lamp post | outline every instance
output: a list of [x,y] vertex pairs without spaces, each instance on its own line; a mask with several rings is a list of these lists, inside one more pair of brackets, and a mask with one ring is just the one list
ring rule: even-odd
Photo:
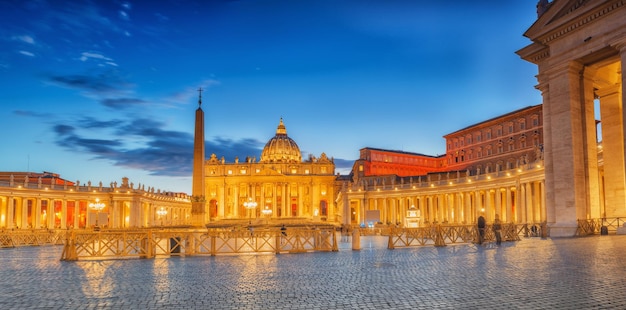
[[272,211],[273,213],[272,208],[271,210],[268,206],[264,206],[266,207],[261,211],[266,217],[266,226],[268,223],[269,217],[271,217]]
[[161,225],[163,228],[163,217],[167,215],[167,213],[169,212],[162,207],[160,209],[156,211],[157,215],[158,215],[160,220],[161,220]]
[[99,198],[96,198],[95,203],[89,203],[89,207],[94,210],[96,211],[96,222],[94,228],[95,231],[99,231],[100,229],[98,222],[99,212],[103,210],[105,207],[105,203],[101,202],[100,202]]
[[248,209],[249,215],[249,225],[251,225],[251,211],[257,207],[257,202],[253,200],[253,199],[249,197],[247,201],[243,203],[244,207]]

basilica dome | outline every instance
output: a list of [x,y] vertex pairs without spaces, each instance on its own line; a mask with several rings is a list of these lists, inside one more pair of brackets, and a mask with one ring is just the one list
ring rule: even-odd
[[286,129],[281,117],[276,133],[276,135],[267,142],[261,154],[260,162],[269,163],[301,163],[301,153],[298,146],[295,141],[287,136]]

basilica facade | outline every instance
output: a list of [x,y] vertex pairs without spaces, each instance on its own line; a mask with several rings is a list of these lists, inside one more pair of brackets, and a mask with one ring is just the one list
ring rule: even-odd
[[310,156],[303,161],[300,149],[295,141],[289,137],[284,123],[281,118],[275,134],[266,144],[258,161],[253,157],[248,157],[243,160],[237,158],[228,163],[223,157],[219,158],[213,153],[204,164],[204,175],[206,208],[209,221],[246,219],[250,222],[266,222],[272,220],[288,220],[324,222],[336,223],[340,221],[340,215],[335,207],[334,198],[335,166],[332,159],[323,153],[318,157]]

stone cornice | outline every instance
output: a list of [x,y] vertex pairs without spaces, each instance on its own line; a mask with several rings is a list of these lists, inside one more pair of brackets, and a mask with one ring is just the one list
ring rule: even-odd
[[[565,6],[569,4],[572,5],[572,2],[566,3],[561,7],[553,7],[552,9],[557,10],[554,13],[540,17],[538,21],[523,34],[534,42],[516,52],[522,59],[537,64],[550,56],[549,44],[554,40],[569,34],[584,26],[618,10],[626,5],[626,0],[612,0],[590,8],[585,10],[585,6],[575,7],[575,9]],[[590,2],[585,5],[590,5],[595,2]],[[567,15],[562,13],[567,11]]]
[[[544,25],[545,33],[541,34],[535,38],[531,38],[533,41],[538,42],[544,45],[548,45],[548,43],[570,33],[587,24],[613,12],[622,7],[626,4],[626,0],[617,0],[613,1],[610,1],[578,16],[574,19],[564,22],[555,28],[550,27],[551,23]],[[564,17],[569,16],[568,15],[562,16]]]

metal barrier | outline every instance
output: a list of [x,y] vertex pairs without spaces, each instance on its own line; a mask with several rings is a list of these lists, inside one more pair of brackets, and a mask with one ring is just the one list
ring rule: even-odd
[[36,230],[0,230],[0,248],[27,246],[50,245],[58,245],[63,244],[63,232],[45,229],[38,229]]
[[[397,228],[391,229],[389,236],[388,249],[392,249],[406,247],[434,245],[435,246],[446,246],[447,244],[466,243],[474,243],[478,241],[478,230],[476,225],[431,225],[433,226],[414,228]],[[519,234],[527,230],[527,224],[523,224],[517,225],[513,223],[504,223],[502,226],[502,241],[520,241]],[[495,234],[491,226],[487,225],[485,228],[484,242],[488,242],[495,241]]]
[[61,260],[142,258],[151,258],[162,256],[209,255],[276,253],[293,253],[323,251],[338,251],[336,236],[332,228],[298,229],[283,230],[277,229],[237,230],[202,230],[186,229],[172,230],[168,229],[124,230],[94,231],[76,230],[68,231],[66,235]]
[[576,232],[576,236],[583,236],[595,234],[601,234],[604,227],[606,233],[616,233],[618,227],[620,227],[626,223],[626,219],[617,217],[612,218],[605,218],[577,220],[578,226]]

